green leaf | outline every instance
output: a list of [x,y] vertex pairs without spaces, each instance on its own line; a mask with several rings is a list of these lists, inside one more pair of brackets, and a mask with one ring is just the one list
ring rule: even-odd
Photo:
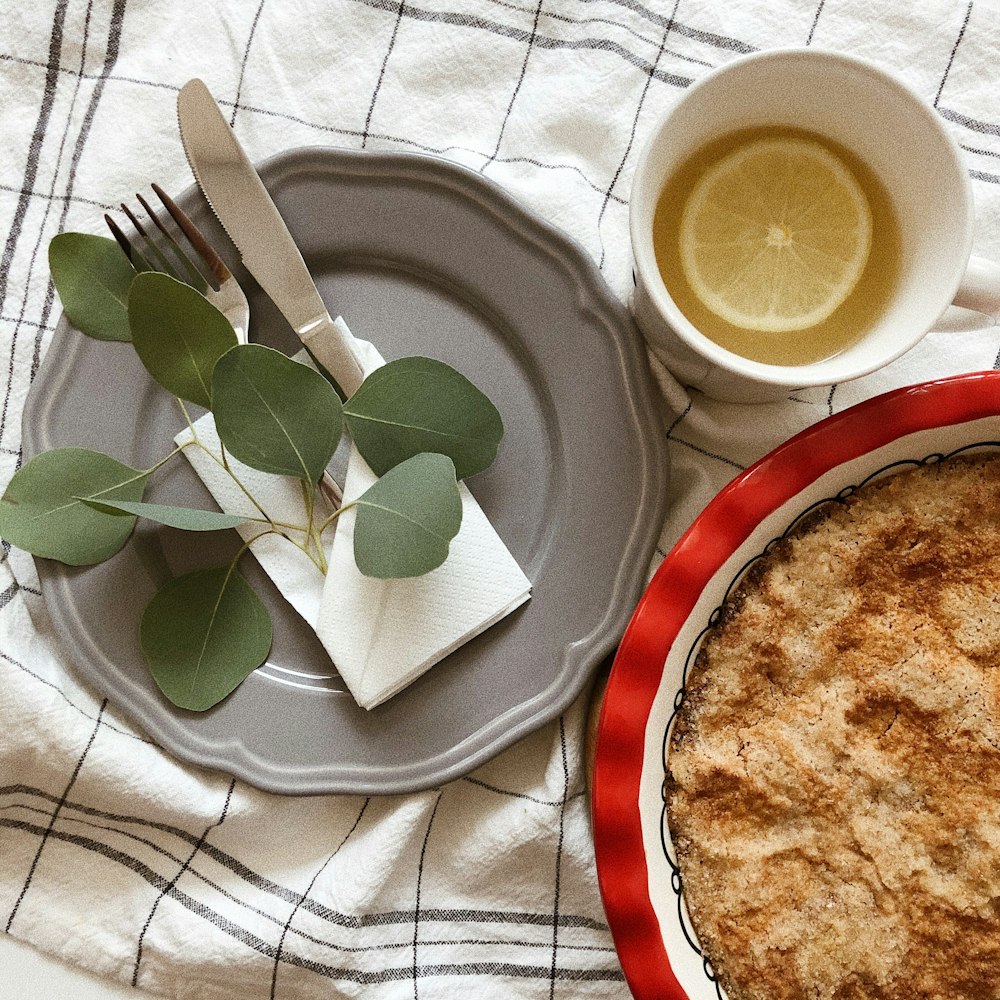
[[392,468],[355,501],[357,511],[354,535],[355,563],[364,575],[381,578],[397,578],[418,576],[437,568],[447,557],[450,541],[458,532],[462,517],[462,507],[453,462],[447,456],[427,453],[415,456]]
[[272,628],[267,610],[249,585],[233,566],[192,572],[172,580],[156,593],[144,611],[140,625],[140,642],[155,681],[165,696],[176,706],[194,711],[205,711],[226,697],[265,660],[271,646]]
[[445,363],[430,358],[406,357],[389,363],[371,373],[344,406],[344,414],[350,433],[360,452],[376,474],[382,475],[399,463],[425,451],[448,455],[453,460],[458,478],[463,479],[487,468],[494,460],[503,432],[503,423],[499,413],[487,397],[469,380]]
[[107,559],[123,547],[135,523],[134,516],[112,515],[95,510],[77,497],[106,500],[140,500],[143,494],[148,473],[134,469],[100,453],[76,448],[64,448],[41,453],[24,465],[12,478],[0,503],[0,536],[12,544],[36,555],[53,559],[72,565],[90,565]]
[[131,339],[127,313],[128,292],[137,273],[114,239],[87,234],[67,232],[56,235],[49,243],[48,256],[52,278],[67,317],[76,328],[86,335],[99,340],[127,342]]
[[342,406],[336,392],[318,372],[285,356],[281,352],[259,345],[241,345],[226,353],[215,367],[212,384],[212,408],[220,438],[227,449],[244,464],[268,473],[291,476],[314,483],[320,479],[337,446],[342,430]]
[[231,528],[247,523],[248,517],[217,512],[169,505],[131,501],[103,502],[82,498],[88,506],[108,514],[128,514],[145,518],[167,526],[189,531],[211,531]]
[[128,317],[133,344],[142,362],[154,380],[176,396],[208,408],[211,404],[211,386],[212,372],[218,359],[238,342],[236,335],[227,318],[202,295],[185,283],[159,272],[142,272],[134,279],[128,298]]

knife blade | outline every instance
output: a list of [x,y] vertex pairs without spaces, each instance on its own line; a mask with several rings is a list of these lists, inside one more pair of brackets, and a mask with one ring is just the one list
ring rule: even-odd
[[182,144],[195,179],[219,221],[239,251],[244,265],[279,309],[316,360],[329,372],[347,397],[353,394],[363,381],[363,370],[351,346],[352,336],[341,318],[332,319],[311,277],[300,252],[263,182],[203,81],[193,78],[181,88],[176,105]]

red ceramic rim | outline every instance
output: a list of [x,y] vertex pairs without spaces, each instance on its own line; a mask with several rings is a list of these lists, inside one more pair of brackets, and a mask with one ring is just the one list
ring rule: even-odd
[[707,583],[764,518],[831,469],[917,431],[947,426],[1000,414],[1000,371],[972,373],[924,383],[882,394],[821,421],[793,437],[735,478],[712,500],[663,561],[635,610],[613,664],[600,716],[594,770],[592,804],[597,873],[606,913],[626,979],[636,1000],[689,1000],[671,969],[649,893],[639,800],[645,732],[668,652]]

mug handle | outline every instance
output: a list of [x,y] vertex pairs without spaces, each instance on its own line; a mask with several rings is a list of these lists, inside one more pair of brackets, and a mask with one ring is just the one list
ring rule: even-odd
[[954,305],[980,312],[996,319],[1000,313],[1000,265],[988,259],[972,255],[969,260],[967,269],[954,299]]

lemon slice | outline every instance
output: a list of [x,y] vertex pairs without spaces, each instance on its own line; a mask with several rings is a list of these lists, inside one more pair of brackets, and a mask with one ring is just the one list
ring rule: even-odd
[[816,140],[797,138],[762,138],[741,147],[714,163],[695,183],[682,214],[679,233],[681,266],[692,290],[707,308],[736,327],[779,333],[806,329],[827,319],[850,294],[862,274],[869,255],[872,232],[871,211],[862,188],[844,162]]

